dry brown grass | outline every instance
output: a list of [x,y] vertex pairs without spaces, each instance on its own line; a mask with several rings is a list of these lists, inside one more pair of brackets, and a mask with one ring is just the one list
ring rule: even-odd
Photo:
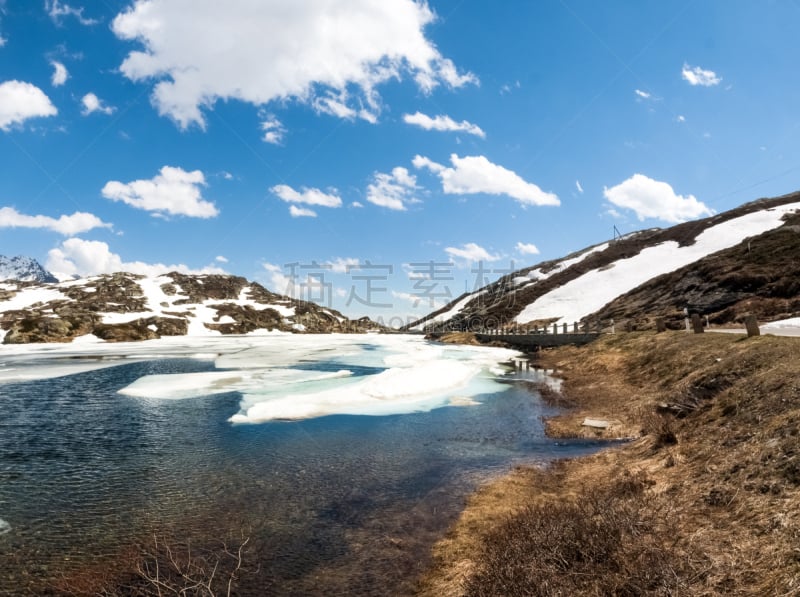
[[[563,371],[565,392],[579,407],[549,422],[549,430],[566,435],[639,436],[635,442],[587,458],[560,463],[548,470],[521,469],[481,490],[471,500],[460,521],[434,551],[435,565],[422,584],[421,595],[800,595],[800,351],[800,339],[765,337],[747,339],[736,336],[644,333],[609,336],[587,347],[558,349],[540,354],[543,366]],[[620,423],[605,431],[587,430],[580,425],[584,417],[615,419]],[[639,490],[620,493],[628,479],[639,480]]]

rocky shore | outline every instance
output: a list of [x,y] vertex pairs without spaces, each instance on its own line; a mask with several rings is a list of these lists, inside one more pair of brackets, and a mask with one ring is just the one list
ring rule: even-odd
[[[642,332],[607,336],[586,347],[566,347],[537,354],[538,365],[555,370],[564,381],[561,394],[544,391],[543,398],[570,408],[547,422],[549,435],[561,437],[635,438],[590,457],[557,463],[548,469],[520,468],[477,491],[448,535],[434,547],[434,564],[420,585],[419,595],[744,595],[797,594],[800,590],[800,370],[798,339],[767,336],[748,338],[728,335]],[[605,425],[585,425],[587,419],[609,423]]]

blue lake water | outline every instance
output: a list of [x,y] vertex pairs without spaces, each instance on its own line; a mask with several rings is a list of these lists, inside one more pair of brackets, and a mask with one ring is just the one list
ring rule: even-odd
[[[111,569],[131,545],[148,542],[155,532],[206,546],[228,537],[250,536],[249,569],[242,576],[238,595],[406,595],[428,562],[429,549],[453,521],[478,483],[519,463],[544,462],[594,451],[599,446],[590,442],[557,442],[544,438],[541,417],[551,412],[534,394],[510,381],[508,390],[478,397],[478,406],[437,408],[429,412],[386,416],[336,415],[300,421],[235,426],[226,420],[238,409],[241,396],[235,392],[183,400],[154,400],[120,395],[116,392],[144,375],[215,370],[211,362],[188,359],[167,359],[135,363],[46,380],[0,385],[0,517],[10,528],[0,529],[0,595],[58,594],[54,588],[97,568]],[[307,365],[319,371],[335,367],[324,362]],[[374,368],[353,369],[354,376],[374,373]]]

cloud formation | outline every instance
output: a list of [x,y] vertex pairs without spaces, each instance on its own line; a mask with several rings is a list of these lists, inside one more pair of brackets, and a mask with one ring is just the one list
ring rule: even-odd
[[278,145],[282,143],[286,130],[282,123],[278,119],[273,116],[269,115],[261,122],[262,140],[267,143]]
[[711,216],[715,212],[699,201],[692,195],[685,196],[677,195],[668,183],[657,181],[640,174],[634,174],[632,177],[613,187],[604,189],[604,197],[614,205],[623,208],[632,210],[640,221],[650,218],[658,219],[670,223],[678,223],[703,216]]
[[16,80],[0,83],[0,130],[7,131],[14,125],[21,124],[30,118],[54,116],[58,113],[56,108],[45,93],[34,85]]
[[[426,3],[413,0],[316,0],[288,3],[278,0],[231,0],[223,6],[215,0],[137,0],[113,20],[112,28],[117,37],[140,44],[142,49],[130,52],[119,68],[133,82],[155,81],[152,100],[159,113],[174,119],[181,128],[207,125],[203,110],[211,109],[218,100],[234,99],[260,106],[276,100],[296,99],[324,112],[347,118],[358,116],[373,121],[381,108],[377,87],[388,80],[411,76],[424,93],[442,84],[454,88],[478,81],[472,73],[462,73],[425,37],[424,30],[436,17]],[[203,38],[214,39],[214,43],[196,43]]]
[[518,252],[524,255],[538,255],[540,252],[538,248],[535,244],[518,242],[515,247]]
[[215,266],[209,266],[199,269],[193,269],[183,264],[167,265],[159,263],[151,264],[137,261],[133,262],[125,262],[119,255],[112,252],[107,243],[99,241],[89,241],[78,238],[71,238],[64,241],[60,246],[49,251],[45,267],[61,279],[73,276],[81,277],[118,272],[128,272],[150,276],[154,276],[174,271],[186,274],[226,274],[225,270]]
[[475,243],[467,243],[459,247],[449,247],[445,248],[445,252],[454,259],[460,259],[469,262],[485,261],[490,262],[499,260],[501,256],[491,254],[485,249]]
[[51,79],[51,84],[55,87],[62,86],[66,82],[69,77],[68,71],[63,63],[51,59],[50,63],[54,70]]
[[88,26],[97,24],[99,20],[84,17],[83,12],[83,7],[76,8],[58,0],[45,0],[45,9],[48,15],[56,25],[61,25],[65,17],[74,17],[80,24]]
[[317,217],[317,213],[313,210],[306,208],[299,207],[295,205],[290,205],[289,212],[292,218],[305,217]]
[[426,130],[462,132],[477,136],[481,138],[485,138],[486,134],[480,127],[465,120],[457,122],[447,115],[439,115],[431,117],[418,111],[414,114],[404,114],[403,119],[405,123],[420,127]]
[[202,172],[198,170],[188,172],[178,167],[164,166],[154,178],[147,180],[137,180],[127,183],[112,181],[107,182],[101,191],[103,197],[115,201],[120,201],[135,208],[151,212],[154,216],[179,215],[201,218],[215,217],[219,213],[214,204],[202,198],[202,187],[206,185],[205,178]]
[[685,63],[684,63],[681,74],[683,79],[693,86],[706,86],[706,87],[718,85],[723,80],[714,71],[702,69],[702,68],[698,66],[692,67]]
[[99,112],[106,115],[111,115],[117,108],[108,105],[100,99],[93,93],[90,92],[83,96],[81,100],[82,106],[83,106],[82,115],[87,116],[95,112]]
[[342,206],[342,199],[334,192],[326,193],[316,188],[310,188],[302,187],[299,191],[294,189],[288,185],[280,184],[270,188],[270,191],[283,201],[292,204],[289,208],[290,215],[295,218],[300,217],[317,217],[317,213],[312,209],[301,207],[294,204],[300,204],[332,208],[338,208]]
[[111,224],[104,222],[94,214],[83,212],[76,212],[70,215],[62,215],[58,218],[41,215],[29,215],[23,214],[11,207],[1,207],[0,212],[0,228],[14,228],[47,229],[68,236],[83,233],[96,228],[112,228]]
[[526,181],[514,172],[491,162],[485,156],[468,156],[461,158],[454,153],[449,157],[453,167],[446,167],[433,161],[426,157],[418,155],[413,159],[414,166],[419,169],[425,168],[440,177],[444,193],[458,195],[482,193],[496,195],[505,195],[513,198],[523,205],[543,206],[547,205],[556,206],[561,204],[556,194],[543,192],[537,185]]
[[366,199],[373,204],[393,210],[400,211],[406,210],[408,204],[420,202],[414,196],[417,189],[416,178],[405,167],[395,167],[390,174],[382,173],[374,173],[373,182],[368,185]]

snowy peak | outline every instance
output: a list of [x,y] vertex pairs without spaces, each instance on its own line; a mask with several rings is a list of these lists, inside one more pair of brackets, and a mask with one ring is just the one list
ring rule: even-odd
[[54,283],[58,281],[53,275],[42,267],[36,260],[29,257],[22,256],[8,257],[0,254],[0,280],[13,280],[29,282]]
[[186,275],[175,272],[150,278],[125,272],[51,284],[0,282],[0,335],[5,343],[50,342],[68,342],[78,337],[90,335],[105,341],[127,341],[153,339],[163,336],[208,336],[232,334],[358,332],[375,330],[380,327],[367,319],[351,321],[337,311],[276,294],[241,277],[224,275]]
[[[729,323],[751,312],[766,320],[793,315],[800,307],[800,233],[800,192],[772,199],[761,199],[709,218],[685,223],[665,229],[648,229],[582,250],[559,260],[546,262],[514,272],[475,292],[460,297],[442,309],[411,325],[411,329],[531,328],[551,323],[570,324],[591,319],[606,318],[635,327],[651,327],[655,317],[662,317],[675,326],[682,325],[684,308],[711,317],[712,322]],[[749,271],[745,277],[736,272]]]

